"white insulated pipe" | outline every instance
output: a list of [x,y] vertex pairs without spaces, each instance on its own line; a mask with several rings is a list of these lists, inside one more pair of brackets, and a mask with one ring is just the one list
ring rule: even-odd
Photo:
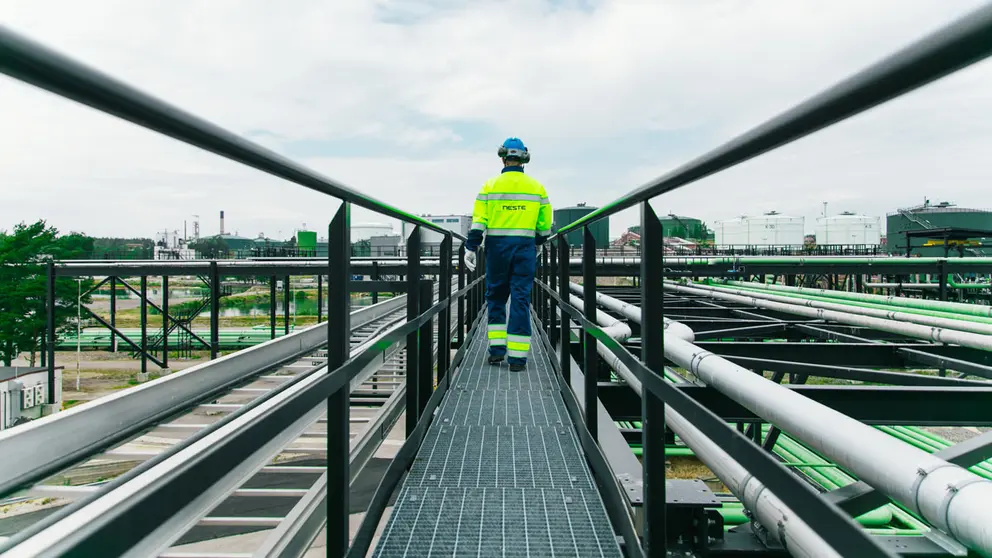
[[[948,343],[992,352],[992,336],[932,326],[854,314],[846,306],[844,312],[806,306],[806,301],[791,298],[789,303],[779,302],[761,298],[751,291],[736,291],[743,294],[737,294],[708,287],[694,286],[687,286],[666,282],[663,288],[674,291],[705,296],[713,298],[811,318],[833,321],[849,325],[861,326],[915,338],[925,339],[941,343]],[[901,316],[906,313],[892,312]]]
[[[728,488],[768,531],[771,536],[782,544],[791,555],[797,558],[841,558],[808,524],[798,518],[795,513],[737,462],[681,415],[666,406],[666,423],[710,470],[725,483]],[[639,379],[601,343],[597,342],[597,351],[617,374],[640,396],[642,392],[642,385]],[[678,322],[666,320],[665,343],[671,337],[679,337],[686,341],[693,340],[691,328]],[[611,309],[619,311],[613,303],[621,304],[629,310],[621,312],[628,317],[636,316],[636,321],[640,322],[640,308],[603,295],[597,295],[597,302]],[[616,320],[602,312],[597,312],[597,323],[607,328],[615,327]],[[582,300],[572,294],[570,301],[574,306],[581,307]],[[689,338],[681,337],[685,329],[689,332]],[[627,337],[612,337],[620,341]]]
[[[734,286],[725,286],[697,285],[693,287],[721,292],[725,292],[813,308],[817,308],[902,322],[907,322],[940,328],[971,332],[983,335],[992,335],[992,324],[971,321],[964,319],[943,318],[910,312],[892,311],[833,302],[813,300],[780,295],[769,292],[764,292],[738,288]],[[928,309],[932,311],[940,311],[935,309]],[[806,293],[796,292],[801,295]]]
[[[641,311],[640,307],[627,303],[615,298],[596,292],[596,299],[597,304],[624,316],[634,322],[640,324],[641,322]],[[685,325],[679,322],[664,318],[664,327],[665,333],[672,333],[687,341],[694,341],[694,333],[692,329]],[[583,295],[583,286],[570,281],[569,285],[572,292],[578,295]],[[573,301],[573,306],[581,307],[581,299],[578,299],[580,304],[576,305]]]
[[[992,482],[842,414],[673,335],[666,335],[664,341],[665,357],[690,371],[703,381],[759,416],[807,444],[889,497],[901,503],[962,543],[986,556],[992,556],[992,489]],[[618,362],[610,365],[637,391],[642,387],[628,368]],[[697,289],[666,285],[678,291],[699,293]],[[857,317],[878,322],[890,322],[874,318]],[[757,499],[766,491],[753,491]],[[572,296],[573,306],[582,300]],[[797,308],[825,313],[829,311]],[[755,489],[745,486],[745,493]],[[913,324],[898,324],[918,328]]]
[[800,558],[814,558],[841,557],[838,553],[774,494],[729,455],[682,416],[670,408],[666,408],[665,418],[667,424],[708,468],[714,473],[768,531],[769,535],[780,542],[791,555]]
[[[688,369],[703,381],[759,416],[806,443],[881,492],[906,506],[965,545],[987,556],[992,556],[992,482],[853,419],[683,340],[671,336],[665,338],[665,357]],[[687,287],[673,286],[676,291],[705,294],[710,292]],[[746,298],[722,293],[711,293],[723,297]],[[857,317],[863,320],[890,322],[873,318]],[[911,324],[897,324],[917,328],[924,327]],[[828,311],[797,308],[817,312]],[[765,304],[780,304],[757,300]]]

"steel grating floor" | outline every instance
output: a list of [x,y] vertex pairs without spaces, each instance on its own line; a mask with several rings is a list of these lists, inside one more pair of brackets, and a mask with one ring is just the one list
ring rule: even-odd
[[485,335],[477,335],[469,347],[464,361],[429,430],[397,498],[394,509],[375,550],[375,557],[447,557],[478,556],[511,557],[621,556],[621,552],[560,395],[546,349],[538,343],[533,344],[526,371],[511,374],[505,361],[501,367],[488,366]]

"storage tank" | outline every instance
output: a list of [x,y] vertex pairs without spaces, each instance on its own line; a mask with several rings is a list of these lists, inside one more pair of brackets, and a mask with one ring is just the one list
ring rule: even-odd
[[393,234],[393,228],[390,224],[376,223],[358,223],[351,226],[351,243],[367,240],[374,236],[387,236]]
[[[932,204],[926,199],[923,205],[898,210],[887,215],[886,235],[887,237],[886,250],[895,254],[906,254],[906,241],[905,232],[928,229],[957,228],[984,230],[992,230],[992,211],[984,209],[961,208],[948,201]],[[927,257],[944,257],[944,246],[921,247],[927,239],[915,238],[913,242],[912,254]],[[965,256],[992,255],[992,250],[978,247],[970,248],[965,252]],[[982,244],[989,243],[981,239],[973,239]],[[951,249],[952,254],[956,252],[956,248]]]
[[683,239],[705,241],[707,238],[707,230],[705,224],[700,220],[692,217],[680,216],[673,214],[659,217],[664,237],[678,237]]
[[773,210],[757,217],[742,216],[731,220],[718,221],[714,224],[715,242],[718,245],[782,246],[803,246],[804,240],[804,218],[782,215]]
[[[575,206],[562,208],[554,210],[553,225],[553,230],[563,227],[575,221],[596,210],[596,207],[588,206],[583,202]],[[598,248],[607,248],[609,244],[609,218],[607,217],[593,223],[589,227]],[[583,246],[583,233],[581,228],[570,232],[566,235],[570,247],[577,248]]]
[[880,218],[856,214],[852,212],[844,212],[838,215],[818,218],[815,232],[817,245],[879,245],[881,235]]

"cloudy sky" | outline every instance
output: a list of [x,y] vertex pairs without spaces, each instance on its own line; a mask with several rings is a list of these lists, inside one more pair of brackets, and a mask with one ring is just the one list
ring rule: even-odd
[[[535,158],[528,171],[544,182],[555,205],[603,204],[756,125],[919,37],[983,4],[976,0],[625,0],[504,0],[498,3],[443,0],[0,0],[1,23],[362,191],[416,213],[468,213],[477,188],[500,166],[494,149],[509,134],[526,140]],[[0,76],[0,228],[42,217],[60,229],[102,236],[149,236],[164,229],[180,229],[198,213],[204,235],[217,232],[218,211],[226,210],[228,232],[287,237],[303,225],[325,231],[336,201]],[[825,200],[830,214],[847,210],[877,215],[930,198],[975,207],[992,207],[992,65],[984,63],[776,152],[657,199],[655,209],[712,221],[771,210],[805,217],[810,232]],[[612,221],[614,235],[638,218],[630,211]],[[367,212],[355,211],[355,221],[383,221]]]

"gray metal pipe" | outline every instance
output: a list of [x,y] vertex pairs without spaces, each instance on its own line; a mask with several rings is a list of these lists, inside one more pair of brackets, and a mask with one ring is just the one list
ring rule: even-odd
[[[730,490],[768,531],[771,536],[782,544],[790,554],[798,558],[841,557],[810,526],[798,518],[795,513],[744,468],[676,411],[666,406],[666,423],[710,470],[725,483]],[[597,352],[617,374],[640,396],[642,392],[642,382],[607,348],[597,341]],[[640,308],[597,293],[597,302],[616,311],[618,303],[624,305],[624,315],[635,316],[640,322]],[[683,324],[669,320],[674,327],[666,323],[665,342],[686,330],[692,335],[692,329]],[[622,331],[614,326],[618,321],[603,313],[597,313],[597,323],[622,335]],[[574,306],[581,307],[582,300],[573,295],[569,299]],[[612,337],[621,341],[627,337]]]
[[746,369],[674,336],[665,336],[665,357],[689,370],[706,383],[764,419],[806,443],[878,490],[916,512],[933,525],[955,537],[963,544],[986,555],[992,555],[992,489],[992,482],[925,452],[751,372]]
[[[665,335],[665,357],[695,374],[703,381],[759,416],[806,443],[878,490],[916,512],[933,525],[951,535],[963,544],[988,556],[992,556],[992,493],[992,482],[809,399],[674,335]],[[633,374],[621,364],[613,369],[637,391],[642,387]],[[678,285],[674,290],[685,292],[700,291]],[[859,319],[890,322],[856,315]],[[829,311],[799,308],[816,312]],[[900,325],[920,327],[913,324]]]
[[[827,320],[850,325],[860,326],[910,337],[963,346],[992,352],[992,336],[873,317],[854,314],[847,310],[843,312],[809,307],[795,303],[786,303],[763,299],[750,292],[746,294],[735,294],[706,287],[692,286],[692,287],[666,282],[664,288],[671,291],[700,295],[727,301],[750,305],[761,308],[817,319]],[[789,299],[798,302],[807,302],[797,299]]]
[[[641,311],[640,307],[627,303],[615,298],[596,292],[596,301],[598,305],[618,313],[636,323],[641,324]],[[664,318],[664,328],[666,333],[674,334],[687,341],[694,341],[694,333],[692,329],[679,322]],[[583,291],[581,286],[571,281],[569,284],[571,292],[581,295]],[[581,297],[577,300],[581,301]]]
[[681,415],[670,408],[666,408],[665,417],[666,423],[710,470],[715,474],[767,530],[769,535],[782,544],[791,555],[800,558],[821,558],[841,556],[806,523],[799,519],[794,512],[743,467]]

